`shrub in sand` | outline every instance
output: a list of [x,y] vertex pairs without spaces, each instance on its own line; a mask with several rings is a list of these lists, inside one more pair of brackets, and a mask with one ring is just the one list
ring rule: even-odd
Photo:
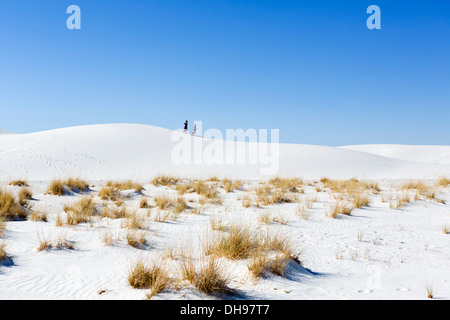
[[144,188],[141,184],[132,182],[131,180],[124,182],[118,182],[108,181],[99,191],[98,195],[102,200],[119,201],[123,198],[121,191],[129,190],[133,190],[138,193],[141,193]]
[[446,187],[450,186],[450,179],[445,177],[441,177],[438,181],[437,185],[441,187]]
[[13,186],[24,187],[28,186],[28,184],[26,180],[14,180],[10,182],[9,185]]
[[85,181],[78,178],[74,179],[75,178],[70,178],[66,180],[58,179],[52,181],[47,189],[46,194],[50,194],[56,196],[61,196],[68,195],[69,191],[76,192],[89,192],[89,184]]
[[333,180],[326,178],[322,178],[321,183],[323,184],[324,188],[328,188],[332,191],[336,193],[345,194],[355,194],[360,193],[364,191],[369,191],[375,193],[379,193],[381,190],[378,184],[370,182],[360,181],[356,179],[344,180]]
[[226,294],[230,294],[234,291],[229,287],[230,279],[229,275],[226,273],[226,269],[223,263],[214,258],[202,261],[198,264],[195,264],[191,258],[183,257],[180,268],[182,278],[188,281],[201,292],[208,294],[215,294],[219,293]]
[[135,230],[128,230],[126,237],[127,241],[128,244],[132,247],[138,249],[144,249],[147,243],[146,236],[146,232],[144,231],[140,231],[133,229]]
[[246,259],[259,254],[265,251],[269,251],[273,253],[281,253],[287,257],[292,256],[292,252],[291,245],[288,239],[278,234],[274,235],[267,234],[263,236],[243,226],[236,225],[230,227],[227,233],[223,233],[218,236],[209,237],[204,244],[204,253],[207,255],[213,255],[219,257],[224,257],[233,260],[237,260]]
[[106,185],[108,187],[110,187],[116,190],[124,191],[127,190],[134,190],[137,192],[142,192],[143,188],[144,189],[142,185],[138,183],[136,183],[130,180],[123,182],[118,182],[108,181]]
[[0,190],[0,219],[5,220],[23,220],[27,218],[27,209],[20,205],[16,200],[12,193],[5,191]]
[[162,175],[160,175],[156,177],[150,182],[155,186],[171,186],[177,184],[180,180],[179,178],[168,176]]
[[142,198],[139,205],[139,208],[143,209],[147,209],[151,207],[148,203],[148,199],[146,198]]
[[353,201],[353,206],[356,208],[368,207],[370,204],[370,200],[369,196],[359,193],[358,193],[354,196]]
[[273,186],[275,188],[280,189],[284,191],[294,192],[298,192],[298,188],[302,186],[303,183],[301,179],[297,178],[282,178],[278,177],[270,180],[269,180],[268,184]]
[[353,205],[347,204],[348,203],[343,203],[339,201],[337,201],[331,208],[330,213],[329,211],[329,216],[334,219],[338,218],[338,217],[340,214],[345,215],[350,215],[354,208]]
[[19,203],[21,206],[25,206],[26,205],[28,201],[32,199],[32,194],[30,190],[26,188],[22,188],[19,194]]
[[122,198],[119,190],[118,190],[111,186],[103,186],[99,192],[98,195],[102,200],[118,201],[117,200]]
[[95,204],[92,198],[88,197],[82,197],[78,202],[71,206],[67,206],[63,209],[67,214],[67,221],[66,221],[68,225],[77,225],[81,223],[87,223],[91,221],[92,217],[97,213],[96,211]]
[[147,288],[151,288],[153,295],[162,291],[169,284],[169,280],[168,273],[165,267],[162,263],[158,262],[154,262],[149,265],[147,265],[144,261],[140,260],[135,263],[135,265],[129,270],[128,277],[128,282],[133,288],[140,289]]

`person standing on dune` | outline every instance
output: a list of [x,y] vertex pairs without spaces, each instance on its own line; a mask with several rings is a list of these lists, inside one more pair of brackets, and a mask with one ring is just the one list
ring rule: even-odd
[[184,129],[183,133],[187,133],[188,131],[188,120],[186,120],[186,122],[184,124]]

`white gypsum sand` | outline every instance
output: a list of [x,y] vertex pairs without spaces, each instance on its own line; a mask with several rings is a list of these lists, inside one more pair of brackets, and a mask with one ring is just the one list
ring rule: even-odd
[[[242,299],[427,299],[427,285],[433,284],[435,298],[450,299],[449,273],[450,237],[444,231],[450,224],[449,205],[450,185],[436,183],[440,176],[450,177],[449,163],[445,161],[445,147],[429,147],[430,158],[399,150],[402,159],[391,158],[367,147],[362,151],[308,145],[280,145],[280,176],[299,177],[302,181],[274,181],[261,177],[258,166],[178,166],[171,163],[171,131],[149,126],[123,124],[77,127],[23,135],[0,136],[0,175],[2,193],[10,193],[18,200],[20,191],[27,187],[33,195],[25,206],[31,211],[28,220],[0,222],[0,243],[8,258],[0,262],[0,299],[145,299],[153,288],[134,289],[128,281],[129,272],[138,260],[164,267],[171,281],[151,299],[212,299],[225,297],[229,294]],[[198,269],[212,256],[223,269],[231,292],[214,295],[203,292],[187,279],[180,270],[190,263]],[[250,234],[251,243],[240,251],[241,256],[233,259],[229,249],[217,247],[216,237],[228,238],[239,225]],[[46,193],[51,181],[56,179],[79,178],[87,181],[90,189],[83,192],[75,189],[62,196]],[[109,183],[118,199],[104,200],[101,191],[108,181],[131,180],[144,188],[140,191],[137,185],[122,186]],[[268,235],[273,238],[285,236],[290,242],[290,250],[282,250],[261,240]],[[160,173],[180,179],[154,185],[151,180]],[[336,205],[353,207],[349,216],[340,210],[335,218],[330,217]],[[261,277],[256,279],[253,273],[264,256],[267,260]],[[76,224],[75,213],[80,213],[84,207],[89,214],[86,221]],[[355,209],[356,199],[368,198],[370,205]],[[28,187],[9,185],[10,180],[26,179]],[[275,260],[287,252],[291,260]],[[253,243],[259,243],[259,255],[254,254]],[[139,208],[144,198],[151,208]],[[86,197],[92,197],[92,202],[79,203]],[[161,210],[165,196],[170,202]],[[341,184],[331,179],[348,179]],[[192,182],[196,178],[203,178],[203,182]]]

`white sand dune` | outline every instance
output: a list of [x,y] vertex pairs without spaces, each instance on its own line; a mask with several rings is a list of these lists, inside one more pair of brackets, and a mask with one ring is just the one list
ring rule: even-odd
[[[73,127],[27,134],[0,136],[0,181],[15,178],[25,178],[31,180],[48,180],[56,177],[77,176],[87,179],[98,180],[115,178],[140,179],[147,179],[162,173],[185,176],[206,176],[215,175],[224,177],[246,179],[260,179],[262,175],[262,164],[221,164],[201,165],[195,164],[179,165],[174,162],[172,154],[178,142],[171,139],[173,131],[153,126],[130,124],[109,124]],[[322,177],[347,178],[355,177],[371,179],[432,178],[450,174],[450,161],[445,160],[449,153],[450,147],[391,147],[389,152],[379,152],[385,149],[378,147],[350,147],[340,148],[306,145],[281,144],[279,151],[279,166],[278,175],[292,175],[315,179]],[[189,136],[193,143],[200,143],[204,150],[211,144],[210,140]]]
[[395,145],[387,144],[385,145],[378,144],[374,145],[366,145],[344,146],[340,148],[374,154],[387,157],[410,161],[441,164],[450,164],[450,146],[423,146],[401,145]]
[[15,134],[11,132],[0,128],[0,135],[6,135]]

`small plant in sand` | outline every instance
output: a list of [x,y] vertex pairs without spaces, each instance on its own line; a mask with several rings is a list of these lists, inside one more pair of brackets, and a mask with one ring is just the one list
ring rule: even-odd
[[428,299],[432,299],[435,298],[436,291],[434,285],[431,283],[426,283],[425,288],[427,293],[427,297]]
[[139,208],[143,209],[147,209],[151,207],[148,203],[148,199],[144,197],[144,198],[141,199],[139,206]]
[[19,200],[19,204],[22,206],[26,206],[28,202],[28,201],[32,199],[32,194],[30,190],[26,188],[23,188],[19,193],[19,197],[18,195]]
[[142,185],[138,183],[129,180],[121,182],[117,181],[107,181],[106,186],[111,188],[115,190],[124,191],[129,190],[133,190],[136,192],[140,192],[144,189]]
[[48,222],[48,217],[46,212],[37,210],[39,211],[32,211],[29,215],[29,219],[32,221]]
[[156,177],[150,182],[155,186],[172,186],[177,184],[181,179],[174,177],[164,175],[160,175]]
[[250,194],[249,193],[245,193],[241,199],[242,202],[242,206],[245,208],[249,208],[252,204],[252,199]]
[[93,216],[97,214],[97,212],[94,201],[91,197],[83,197],[77,202],[73,205],[69,206],[65,206],[64,210],[67,215],[66,221],[67,225],[77,225],[82,223],[86,223],[90,222]]
[[28,209],[20,205],[20,204],[15,198],[13,194],[7,191],[0,190],[0,219],[7,221],[14,220],[25,220],[28,215]]
[[126,237],[127,243],[132,247],[138,249],[143,249],[147,246],[146,232],[133,229],[127,231]]
[[110,231],[102,231],[100,232],[100,236],[102,243],[106,246],[110,246],[119,241],[119,238],[114,236]]
[[136,289],[151,289],[151,294],[147,296],[148,299],[162,291],[169,285],[170,281],[166,268],[163,262],[159,261],[155,261],[150,264],[145,263],[143,260],[138,260],[133,267],[129,269],[128,276],[128,282],[130,286]]
[[14,180],[9,183],[9,185],[14,186],[22,187],[26,187],[28,186],[28,182],[26,180],[22,180],[18,179],[19,180]]
[[329,215],[331,218],[335,219],[339,217],[339,215],[350,215],[354,208],[353,206],[347,203],[339,202],[341,201],[336,201],[336,203],[332,206],[330,210]]
[[439,187],[443,187],[445,188],[449,186],[450,186],[450,179],[445,177],[441,177],[438,181],[437,184]]
[[234,292],[229,286],[230,280],[230,276],[227,274],[225,265],[221,262],[213,257],[207,260],[202,260],[199,264],[195,264],[191,258],[183,257],[180,267],[180,272],[183,279],[188,281],[201,292],[208,294],[215,294],[219,293],[224,294],[230,294]]
[[38,246],[37,251],[39,252],[52,249],[52,248],[59,249],[57,250],[63,249],[74,250],[74,246],[72,242],[67,240],[67,238],[65,234],[60,234],[56,239],[52,240],[48,237],[43,236],[38,233]]
[[274,188],[289,192],[298,192],[300,187],[303,185],[303,181],[301,179],[297,178],[282,178],[278,177],[270,180],[269,180],[268,184],[273,186]]
[[110,186],[103,186],[100,190],[98,194],[99,197],[103,200],[117,201],[117,200],[122,198],[120,191]]
[[359,193],[355,195],[353,199],[353,206],[356,208],[368,207],[370,204],[370,200],[369,196]]
[[122,228],[132,229],[147,230],[149,227],[146,219],[145,216],[139,214],[135,211],[128,217],[126,219],[122,224]]
[[450,234],[450,225],[447,225],[442,227],[442,232],[445,234]]
[[162,194],[161,195],[157,195],[154,199],[156,206],[161,210],[166,210],[170,208],[170,207],[174,205],[174,202],[172,198],[166,195]]
[[66,180],[58,179],[52,181],[47,189],[46,194],[50,194],[56,196],[62,196],[66,195],[70,193],[70,191],[75,192],[89,192],[89,185],[86,181],[79,179],[70,178]]

